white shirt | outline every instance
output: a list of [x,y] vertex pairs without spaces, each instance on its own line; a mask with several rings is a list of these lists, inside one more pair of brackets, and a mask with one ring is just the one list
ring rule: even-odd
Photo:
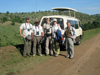
[[[32,31],[32,24],[28,23],[30,24],[24,23],[22,25],[21,23],[20,29],[23,30],[23,35],[26,35],[24,36],[22,37],[25,38],[29,35],[31,35]],[[26,30],[29,29],[30,29],[30,31]],[[25,26],[25,24],[26,24],[26,25]]]
[[53,25],[52,30],[52,37],[55,38],[56,38],[56,36],[55,29],[56,31],[59,30],[61,31],[63,29],[59,28],[61,27],[59,26],[56,24],[57,25]]
[[[43,31],[43,30],[42,26],[38,25],[39,26],[34,25],[32,28],[33,34],[35,36],[41,36],[41,34]],[[37,34],[38,31],[39,34]]]

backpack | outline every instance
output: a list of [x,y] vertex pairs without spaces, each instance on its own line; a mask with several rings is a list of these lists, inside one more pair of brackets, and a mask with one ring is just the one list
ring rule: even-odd
[[57,30],[56,34],[57,36],[56,41],[58,42],[62,42],[62,35],[60,30]]

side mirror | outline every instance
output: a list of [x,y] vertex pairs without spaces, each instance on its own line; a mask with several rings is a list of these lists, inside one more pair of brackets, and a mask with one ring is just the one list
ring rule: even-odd
[[79,26],[83,29],[85,27],[82,25]]

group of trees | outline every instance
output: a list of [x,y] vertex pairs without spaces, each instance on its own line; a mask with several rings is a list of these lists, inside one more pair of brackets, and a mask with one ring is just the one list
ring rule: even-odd
[[98,28],[100,28],[100,18],[98,18],[92,22],[90,22],[83,24],[83,29],[86,30]]
[[[41,20],[42,16],[55,15],[68,15],[70,14],[66,11],[62,12],[54,11],[52,11],[48,10],[50,11],[46,11],[32,12],[25,12],[19,13],[17,12],[13,13],[9,13],[9,11],[8,11],[5,13],[0,13],[0,22],[3,23],[6,21],[11,21],[13,26],[15,23],[16,22],[21,23],[25,22],[25,18],[28,17],[30,18],[30,21],[33,25],[35,21],[35,20],[39,20],[40,22],[40,18]],[[99,20],[100,22],[100,14],[92,15],[85,14],[78,12],[76,12],[76,18],[78,18],[81,22],[83,26],[84,24],[84,30],[96,28],[100,27],[99,24],[100,26]],[[71,13],[72,17],[74,15],[72,11]]]
[[7,21],[11,21],[13,26],[14,24],[15,26],[15,22],[22,23],[26,20],[25,19],[20,17],[21,16],[15,16],[17,15],[13,16],[15,15],[9,15],[9,18],[8,16],[0,18],[0,22],[3,23]]

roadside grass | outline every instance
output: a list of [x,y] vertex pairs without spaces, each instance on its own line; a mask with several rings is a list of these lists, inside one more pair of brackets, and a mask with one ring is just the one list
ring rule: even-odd
[[[50,59],[54,58],[50,56],[47,56],[43,55],[42,57],[38,56],[32,57],[33,56],[25,58],[22,56],[20,51],[22,51],[22,49],[20,48],[16,48],[15,50],[11,50],[3,51],[2,50],[3,47],[9,45],[7,46],[12,45],[16,45],[23,44],[23,38],[20,36],[18,31],[19,27],[18,25],[12,26],[11,25],[5,26],[0,25],[0,37],[1,41],[0,41],[2,48],[1,46],[0,53],[0,75],[16,75],[16,73],[19,73],[27,69],[31,69],[33,70],[36,68],[32,66],[35,65],[38,63],[43,63],[49,60]],[[82,40],[81,39],[81,43],[82,43],[87,40],[90,39],[100,33],[100,28],[96,28],[98,29],[87,30],[89,31],[84,31],[84,36]]]
[[83,42],[92,38],[98,34],[100,33],[100,28],[96,28],[98,29],[93,29],[85,31],[84,30],[84,35],[81,41],[82,44]]

